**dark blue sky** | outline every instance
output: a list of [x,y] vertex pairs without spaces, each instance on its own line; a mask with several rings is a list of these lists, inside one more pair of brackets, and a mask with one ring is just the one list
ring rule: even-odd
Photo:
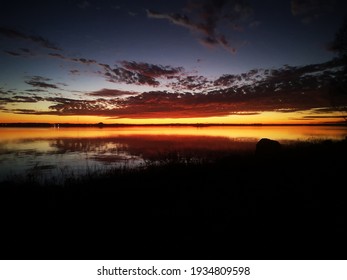
[[[300,66],[325,62],[331,59],[336,55],[327,49],[342,22],[347,6],[343,0],[324,1],[320,0],[274,0],[252,1],[242,0],[196,1],[192,0],[178,1],[101,1],[85,0],[65,1],[7,1],[1,4],[0,19],[0,72],[0,89],[3,95],[11,93],[19,94],[25,91],[36,90],[36,94],[46,101],[49,94],[65,98],[91,99],[91,95],[82,98],[81,93],[89,93],[107,89],[139,93],[152,90],[166,90],[170,92],[182,92],[189,91],[193,85],[214,81],[224,74],[240,74],[255,69],[278,69],[285,65]],[[194,76],[190,81],[176,78],[179,73],[185,77]],[[195,86],[195,91],[201,90]],[[132,76],[135,70],[136,76]]]
[[[41,36],[59,47],[65,55],[89,58],[111,64],[121,60],[130,60],[173,65],[189,68],[198,67],[201,71],[217,75],[225,73],[239,73],[255,68],[279,67],[284,64],[299,65],[327,61],[333,54],[326,50],[326,46],[333,38],[335,32],[341,24],[346,5],[343,1],[296,0],[290,1],[175,1],[83,1],[7,1],[1,8],[1,26],[16,30],[28,35]],[[223,35],[228,46],[215,42],[208,44],[202,41],[213,32],[214,40]],[[181,24],[168,18],[174,14],[189,18],[191,26]],[[214,30],[207,34],[202,29],[194,28],[196,24],[206,25],[210,24]],[[209,18],[203,15],[206,2],[212,7],[205,8],[214,14]],[[8,43],[25,46],[27,41]],[[150,15],[152,11],[163,17],[156,17]],[[218,2],[222,8],[212,8],[218,7]],[[197,60],[201,62],[198,66]]]

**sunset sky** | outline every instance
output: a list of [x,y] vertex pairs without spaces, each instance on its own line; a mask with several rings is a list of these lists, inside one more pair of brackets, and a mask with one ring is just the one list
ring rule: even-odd
[[0,21],[0,122],[109,123],[300,123],[339,122],[346,116],[347,97],[343,96],[334,97],[334,85],[345,76],[344,67],[329,47],[336,33],[342,25],[347,8],[346,0],[325,0],[238,0],[130,1],[63,0],[59,1],[7,1],[1,4]]

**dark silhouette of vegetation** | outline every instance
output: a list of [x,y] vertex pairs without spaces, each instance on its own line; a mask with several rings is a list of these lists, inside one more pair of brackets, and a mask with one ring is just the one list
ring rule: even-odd
[[341,26],[337,32],[336,33],[333,41],[331,44],[330,49],[338,54],[339,56],[340,57],[344,59],[345,63],[347,62],[347,18],[346,16]]
[[[339,30],[336,33],[334,39],[330,45],[330,50],[334,51],[338,55],[338,59],[342,61],[342,65],[344,65],[343,70],[335,78],[331,85],[330,93],[331,103],[334,109],[338,111],[345,112],[347,111],[347,106],[344,100],[347,94],[347,18],[346,16]],[[342,116],[346,123],[347,121],[347,116]]]
[[231,153],[214,160],[189,162],[170,156],[167,161],[133,169],[127,168],[88,174],[83,177],[66,176],[63,185],[53,181],[42,182],[36,178],[21,182],[9,181],[1,183],[0,196],[0,207],[2,231],[2,243],[0,254],[2,259],[286,259],[345,259],[347,246],[345,187],[345,166],[340,163],[347,151],[347,141],[327,141],[283,145],[281,152],[270,157],[257,156],[253,153]]

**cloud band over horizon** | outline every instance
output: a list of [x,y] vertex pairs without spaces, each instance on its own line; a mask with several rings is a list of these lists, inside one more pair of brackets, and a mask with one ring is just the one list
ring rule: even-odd
[[[60,89],[58,85],[53,83],[51,79],[37,76],[27,78],[26,83],[33,87],[28,96],[14,92],[1,91],[0,105],[3,112],[19,114],[35,115],[82,116],[101,116],[113,119],[126,118],[140,119],[151,118],[178,118],[215,117],[233,115],[255,115],[265,111],[271,111],[283,113],[330,107],[331,111],[346,110],[347,106],[347,100],[346,95],[337,95],[339,108],[332,106],[331,91],[336,77],[346,79],[346,75],[340,61],[333,61],[323,64],[300,67],[285,67],[281,69],[265,70],[255,69],[240,75],[224,75],[212,81],[208,81],[206,77],[197,76],[179,77],[184,72],[184,68],[122,61],[121,64],[124,70],[129,72],[126,76],[118,75],[119,82],[139,84],[141,75],[153,79],[160,77],[175,79],[182,85],[180,91],[151,91],[139,92],[105,88],[92,92],[80,93],[79,98],[74,99],[61,97],[39,96],[40,90]],[[50,102],[49,110],[39,110],[19,108],[9,109],[7,104],[30,103],[44,102]],[[205,92],[189,92],[190,85],[184,83],[184,79],[190,79],[189,83],[201,83],[200,87],[204,88]],[[318,77],[316,73],[325,73]],[[159,85],[153,85],[154,89]],[[117,71],[112,70],[117,75]]]

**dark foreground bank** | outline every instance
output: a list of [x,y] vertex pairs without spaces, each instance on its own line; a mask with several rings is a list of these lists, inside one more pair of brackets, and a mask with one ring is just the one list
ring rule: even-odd
[[89,176],[79,179],[67,178],[63,186],[59,186],[52,182],[42,185],[32,181],[19,183],[3,182],[0,190],[1,230],[1,259],[347,259],[346,165],[347,141],[334,142],[326,141],[317,143],[305,143],[289,146],[270,154],[230,154],[212,162],[201,160],[187,163],[183,160],[170,160],[160,165],[151,165],[143,169],[115,171],[107,174]]

